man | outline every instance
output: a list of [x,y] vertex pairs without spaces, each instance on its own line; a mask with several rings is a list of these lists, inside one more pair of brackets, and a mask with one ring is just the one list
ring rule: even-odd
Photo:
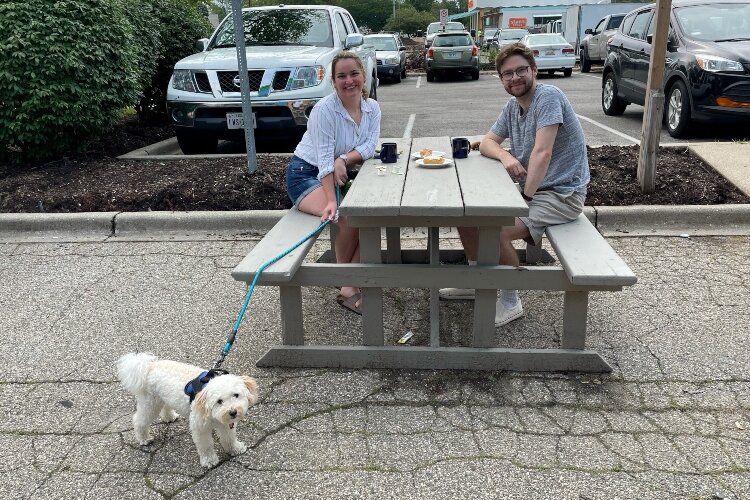
[[[583,130],[567,98],[557,87],[537,83],[537,68],[532,51],[523,44],[515,43],[504,46],[497,55],[496,68],[505,89],[512,97],[480,144],[481,155],[499,160],[511,176],[518,180],[522,195],[529,207],[529,217],[516,218],[515,226],[502,228],[500,239],[500,265],[518,266],[520,261],[511,242],[522,239],[533,245],[540,245],[542,236],[547,226],[569,222],[577,218],[583,209],[589,177],[589,169]],[[501,290],[497,301],[495,324],[501,326],[523,316],[523,310],[517,290]],[[460,227],[459,233],[470,266],[477,264],[478,228]],[[473,299],[475,290],[449,288],[440,290],[440,297],[447,299]],[[510,152],[502,147],[503,142],[510,138]]]

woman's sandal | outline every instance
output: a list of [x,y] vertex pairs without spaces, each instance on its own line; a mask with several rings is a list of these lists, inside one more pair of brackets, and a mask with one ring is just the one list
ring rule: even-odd
[[356,293],[349,297],[346,297],[340,294],[338,295],[336,300],[338,304],[344,308],[353,312],[359,315],[362,315],[361,308],[356,305],[361,298],[361,293]]

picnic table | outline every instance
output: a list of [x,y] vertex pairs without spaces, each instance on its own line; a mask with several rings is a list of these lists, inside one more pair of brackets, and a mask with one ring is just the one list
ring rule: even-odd
[[[502,226],[513,225],[516,217],[528,215],[528,208],[512,179],[498,163],[473,150],[466,159],[452,159],[450,137],[430,137],[415,139],[382,139],[397,143],[400,153],[397,164],[385,165],[376,159],[365,161],[339,209],[360,232],[360,264],[302,262],[309,246],[269,267],[258,284],[280,286],[283,344],[272,347],[258,362],[258,366],[512,370],[555,371],[612,371],[598,352],[584,349],[589,290],[618,290],[635,282],[635,276],[584,216],[547,234],[563,266],[499,266],[499,237]],[[497,289],[558,290],[565,293],[563,330],[560,349],[517,349],[496,347],[494,319]],[[334,286],[344,284],[362,288],[363,346],[330,345],[304,345],[300,286]],[[421,288],[430,290],[430,346],[384,345],[383,308],[383,288]],[[442,287],[475,288],[471,346],[454,347],[440,346],[439,300],[438,289]],[[319,218],[292,210],[233,271],[234,278],[250,282],[261,260],[313,225]],[[471,225],[479,228],[478,266],[447,264],[455,259],[455,250],[440,250],[439,229]],[[427,249],[401,249],[399,230],[403,227],[427,227]],[[443,151],[453,163],[438,167],[418,166],[411,154],[424,148]],[[385,230],[387,247],[383,252],[381,234]],[[391,172],[393,165],[401,172]]]

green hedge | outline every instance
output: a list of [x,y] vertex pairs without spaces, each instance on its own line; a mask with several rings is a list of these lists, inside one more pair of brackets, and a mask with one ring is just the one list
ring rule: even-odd
[[0,158],[29,159],[50,157],[79,149],[88,141],[105,133],[121,118],[124,108],[135,107],[141,115],[165,117],[166,90],[175,62],[193,52],[196,39],[210,35],[211,25],[197,11],[194,5],[183,0],[7,0],[0,3],[0,24],[4,33],[0,37]]

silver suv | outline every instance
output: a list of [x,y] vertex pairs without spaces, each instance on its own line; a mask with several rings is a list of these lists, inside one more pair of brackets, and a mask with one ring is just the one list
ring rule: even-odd
[[[377,68],[373,46],[363,44],[363,37],[348,11],[334,6],[303,6],[291,5],[243,9],[248,69],[255,128],[258,135],[299,136],[304,132],[311,109],[320,99],[333,92],[330,73],[333,56],[343,49],[351,50],[361,58],[365,66],[367,87],[371,97],[377,98]],[[236,46],[232,19],[229,15],[218,27],[210,39],[203,39],[198,42],[201,52],[185,58],[177,63],[167,91],[167,110],[172,120],[180,147],[185,154],[214,153],[219,139],[242,139],[244,132]]]

